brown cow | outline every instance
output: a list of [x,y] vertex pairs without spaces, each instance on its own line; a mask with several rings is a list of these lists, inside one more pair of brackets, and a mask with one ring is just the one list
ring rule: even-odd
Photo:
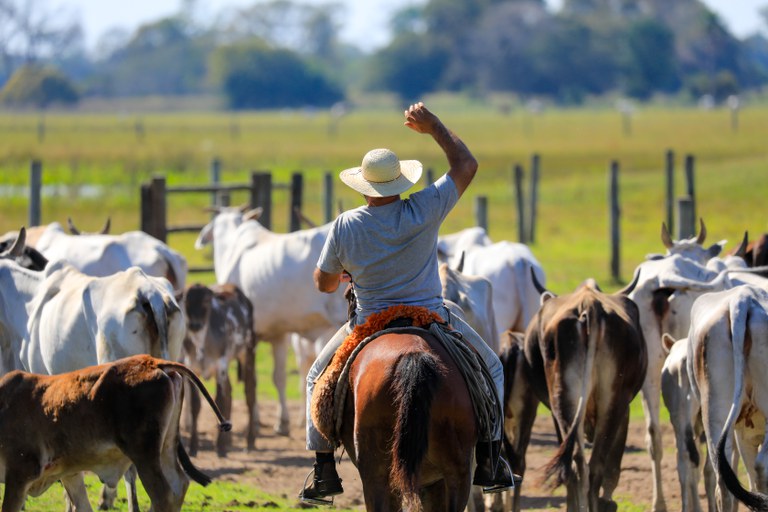
[[76,510],[91,510],[81,473],[87,470],[96,473],[101,480],[114,486],[133,462],[155,512],[175,512],[181,509],[190,478],[205,486],[211,480],[193,465],[179,440],[178,426],[183,396],[183,381],[185,376],[199,388],[217,415],[221,430],[230,430],[231,424],[225,420],[197,376],[182,364],[154,358],[147,355],[138,355],[72,372],[48,376],[13,370],[0,379],[0,465],[5,478],[2,512],[21,512],[27,495],[38,496],[58,480],[62,482]]
[[[251,302],[238,287],[232,284],[214,285],[210,287],[196,283],[188,287],[181,296],[177,296],[187,319],[187,333],[184,342],[184,363],[203,378],[216,377],[216,402],[225,416],[231,416],[232,390],[228,371],[231,360],[237,359],[243,371],[243,382],[249,415],[247,439],[247,450],[254,449],[259,426],[256,405],[255,348],[256,342],[252,331],[253,321],[253,310]],[[196,455],[199,443],[197,425],[200,403],[198,394],[192,391],[190,395],[190,425],[191,433],[189,449],[192,456]],[[231,442],[231,434],[227,432],[218,432],[216,446],[218,456],[224,457]]]
[[[603,294],[592,279],[572,293],[558,297],[551,294],[535,283],[542,293],[542,306],[530,323],[526,332],[525,355],[530,368],[531,384],[537,395],[551,410],[555,420],[560,449],[547,467],[547,477],[553,480],[554,486],[567,485],[567,511],[588,510],[592,512],[617,510],[611,496],[619,481],[621,463],[628,427],[630,402],[643,386],[647,365],[646,346],[639,323],[638,307],[620,291],[614,295]],[[593,442],[589,463],[587,467],[585,440]]]

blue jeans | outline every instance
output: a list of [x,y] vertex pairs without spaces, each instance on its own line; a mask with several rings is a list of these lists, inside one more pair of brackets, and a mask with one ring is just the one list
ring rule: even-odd
[[[332,451],[333,447],[319,431],[314,426],[311,415],[311,401],[315,382],[329,363],[336,351],[341,345],[352,329],[349,323],[345,323],[333,336],[325,346],[314,362],[307,375],[306,387],[306,425],[307,449],[313,451]],[[466,341],[475,348],[487,366],[496,388],[500,409],[504,394],[503,389],[503,368],[498,356],[476,332],[454,312],[450,311],[447,304],[433,310],[445,320],[449,320],[453,328],[460,332]],[[493,434],[493,440],[501,440],[501,429]],[[500,410],[500,417],[503,421],[503,410]]]

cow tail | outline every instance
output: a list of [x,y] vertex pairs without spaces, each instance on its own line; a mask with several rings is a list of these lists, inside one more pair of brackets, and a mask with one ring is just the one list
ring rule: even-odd
[[413,352],[403,355],[397,363],[393,373],[392,386],[396,416],[391,450],[392,460],[390,479],[392,487],[402,494],[405,509],[418,510],[419,496],[418,470],[426,454],[428,446],[428,432],[431,415],[431,406],[441,374],[441,365],[433,354],[422,352]]
[[551,482],[552,488],[565,484],[573,477],[572,465],[574,448],[580,434],[580,428],[583,423],[586,403],[591,385],[596,349],[598,333],[590,326],[594,324],[590,316],[593,312],[589,309],[581,313],[578,321],[581,340],[586,340],[587,350],[578,403],[572,422],[567,431],[566,435],[557,452],[550,462],[546,465],[544,480]]
[[[761,493],[753,493],[743,487],[730,465],[725,448],[726,442],[739,415],[744,391],[745,351],[745,340],[747,327],[751,310],[757,306],[751,297],[746,301],[732,301],[730,309],[731,325],[731,336],[733,347],[734,381],[734,394],[728,416],[724,425],[717,444],[717,470],[729,491],[752,511],[768,511],[768,496]],[[745,305],[745,307],[739,308],[739,304]]]
[[198,376],[183,364],[169,361],[163,361],[158,363],[158,367],[164,371],[171,370],[176,371],[185,376],[195,385],[211,407],[219,422],[219,430],[223,432],[227,432],[231,430],[232,426],[231,422],[224,418],[219,408]]
[[206,486],[212,482],[211,477],[200,470],[193,464],[188,455],[180,440],[177,445],[177,457],[185,473],[193,480],[202,486]]

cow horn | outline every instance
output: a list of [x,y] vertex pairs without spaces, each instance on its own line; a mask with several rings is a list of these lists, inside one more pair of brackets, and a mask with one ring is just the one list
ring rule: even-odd
[[244,203],[238,207],[241,213],[244,213],[250,209],[251,209],[250,203]]
[[533,284],[538,293],[542,295],[549,292],[548,291],[538,280],[536,275],[535,270],[532,266],[530,269]]
[[108,217],[102,229],[99,233],[100,234],[105,235],[109,233],[111,226],[111,217]]
[[732,254],[739,257],[744,258],[746,257],[746,250],[748,243],[748,231],[745,231],[743,239],[739,246],[732,252]]
[[614,293],[614,295],[621,295],[628,296],[635,288],[639,280],[641,269],[639,265],[634,273],[633,280],[628,285]]
[[68,228],[71,234],[76,235],[80,235],[81,231],[75,226],[70,216],[69,218],[68,216],[67,221]]
[[211,213],[215,213],[218,214],[222,212],[223,208],[219,206],[208,206],[203,209],[203,211]]
[[706,227],[702,218],[700,218],[700,231],[696,240],[697,244],[703,244],[706,238],[707,233],[706,228]]
[[26,229],[22,226],[12,246],[7,250],[0,254],[0,258],[16,258],[22,255],[25,244],[26,236]]
[[661,239],[664,245],[670,250],[674,245],[669,232],[665,223],[663,221],[661,232]]
[[339,199],[337,205],[337,209],[338,215],[342,214],[344,210],[343,207],[343,203],[341,199]]
[[463,272],[463,268],[465,259],[465,251],[461,251],[461,253],[459,261],[455,269],[459,272]]

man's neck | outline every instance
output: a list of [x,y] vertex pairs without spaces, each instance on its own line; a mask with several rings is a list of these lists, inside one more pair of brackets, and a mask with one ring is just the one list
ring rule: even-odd
[[400,199],[400,195],[393,195],[395,196],[374,197],[364,196],[366,200],[369,207],[381,206],[392,203]]

